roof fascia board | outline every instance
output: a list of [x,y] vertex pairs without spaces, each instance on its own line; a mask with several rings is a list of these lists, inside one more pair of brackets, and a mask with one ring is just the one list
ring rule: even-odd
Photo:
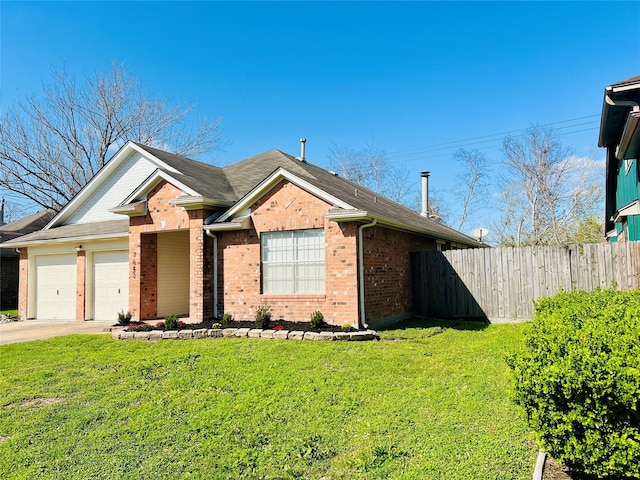
[[609,91],[613,93],[618,93],[627,91],[632,90],[640,90],[640,81],[635,81],[637,82],[631,82],[620,85],[613,85],[606,88],[610,89]]
[[233,202],[225,201],[199,196],[182,196],[169,201],[170,204],[176,206],[181,206],[187,210],[200,209],[208,207],[222,207],[227,208],[233,205]]
[[632,202],[622,207],[615,213],[614,218],[614,222],[618,223],[621,222],[624,217],[635,215],[640,215],[640,201],[637,199]]
[[457,244],[468,246],[487,247],[487,245],[475,241],[465,244],[458,238],[444,234],[440,234],[426,230],[426,229],[404,223],[394,219],[377,215],[367,211],[357,210],[349,211],[335,211],[327,213],[325,217],[330,220],[338,222],[351,222],[356,221],[369,222],[376,220],[377,225],[382,225],[397,230],[415,233],[432,238],[448,240]]
[[636,142],[640,142],[640,130],[639,126],[640,122],[640,110],[636,109],[629,113],[625,122],[621,139],[615,156],[620,160],[633,158],[637,158],[632,153],[630,157],[628,153],[631,146]]
[[212,231],[217,232],[224,231],[228,231],[249,230],[251,225],[251,216],[245,216],[243,217],[239,217],[230,222],[216,223],[202,226],[205,231]]
[[45,239],[22,242],[19,241],[15,242],[10,241],[0,245],[0,248],[20,248],[41,245],[59,244],[73,242],[95,240],[108,240],[122,238],[129,238],[129,232],[120,232],[116,233],[99,235],[78,235],[74,236],[50,239]]
[[131,203],[127,204],[116,207],[109,210],[110,212],[118,214],[127,215],[131,217],[136,216],[146,216],[147,212],[147,201],[138,201]]
[[611,87],[606,87],[605,90],[601,115],[601,119],[599,132],[598,143],[598,147],[604,147],[606,127],[607,119],[608,121],[609,109],[610,107],[608,101],[608,97],[611,92]]
[[248,208],[259,199],[283,180],[287,180],[311,194],[337,207],[345,209],[353,209],[353,207],[345,202],[323,190],[295,175],[281,167],[279,167],[249,192],[232,207],[215,221],[218,223],[225,221],[234,215]]

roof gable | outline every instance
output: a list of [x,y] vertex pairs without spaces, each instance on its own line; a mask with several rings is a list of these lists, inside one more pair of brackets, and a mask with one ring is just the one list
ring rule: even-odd
[[343,209],[354,209],[351,205],[300,177],[280,167],[252,189],[241,199],[215,221],[218,222],[223,222],[247,209],[282,181],[286,180],[330,204]]
[[133,142],[127,142],[87,184],[58,214],[44,229],[71,224],[78,224],[122,219],[112,210],[145,188],[153,175],[157,173],[184,191],[186,195],[194,197],[203,196],[209,191],[213,191],[224,200],[223,204],[227,205],[233,200],[234,194],[221,168],[199,162]]
[[109,209],[119,204],[125,197],[157,168],[164,168],[177,172],[174,168],[150,154],[133,142],[127,142],[48,224],[45,229],[71,224],[79,224],[122,219],[115,214],[110,212]]

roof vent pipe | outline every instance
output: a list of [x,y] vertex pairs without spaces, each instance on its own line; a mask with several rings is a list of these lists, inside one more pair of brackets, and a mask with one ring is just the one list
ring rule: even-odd
[[426,218],[430,217],[429,216],[429,207],[428,196],[429,192],[428,185],[428,181],[430,174],[429,170],[421,172],[422,182],[422,207],[420,215]]
[[305,162],[306,162],[305,153],[305,148],[306,140],[305,138],[301,138],[300,140],[301,146],[301,153],[299,159],[300,161]]

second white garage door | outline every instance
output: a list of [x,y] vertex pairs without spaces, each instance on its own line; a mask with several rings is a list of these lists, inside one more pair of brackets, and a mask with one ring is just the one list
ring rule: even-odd
[[93,254],[94,303],[94,320],[111,320],[116,321],[118,312],[128,312],[129,290],[129,278],[128,251],[113,251],[111,252],[97,252]]
[[36,257],[36,315],[38,319],[53,319],[76,320],[76,281],[77,275],[76,254],[69,255],[45,255]]

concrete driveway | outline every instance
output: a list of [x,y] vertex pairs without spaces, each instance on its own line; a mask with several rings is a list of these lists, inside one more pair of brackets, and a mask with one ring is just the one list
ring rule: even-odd
[[60,320],[51,321],[39,320],[29,320],[23,321],[0,324],[0,345],[21,342],[31,341],[72,334],[91,334],[108,333],[110,328],[114,322],[94,321],[86,321],[82,322],[73,320],[68,321]]

